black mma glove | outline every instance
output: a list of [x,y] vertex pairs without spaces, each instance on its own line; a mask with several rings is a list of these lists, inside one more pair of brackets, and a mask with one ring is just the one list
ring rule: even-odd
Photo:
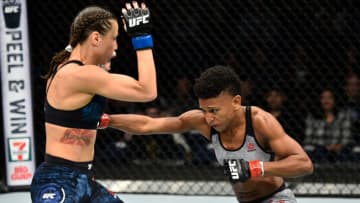
[[260,177],[264,175],[264,173],[263,162],[262,162],[258,160],[247,161],[243,159],[238,160],[232,159],[228,159],[230,160],[224,160],[224,166],[223,164],[224,170],[224,174],[228,176],[231,182],[244,182],[248,180],[249,178]]
[[126,8],[122,9],[124,28],[125,30],[132,39],[132,43],[135,50],[147,49],[153,47],[153,43],[152,36],[150,33],[152,26],[149,9],[146,6],[144,2],[139,6],[137,2],[133,0],[132,5],[130,3],[126,3]]

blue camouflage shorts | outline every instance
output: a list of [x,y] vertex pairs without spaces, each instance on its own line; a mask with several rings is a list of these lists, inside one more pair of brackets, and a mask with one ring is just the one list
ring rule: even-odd
[[[80,165],[62,164],[49,163],[45,160],[37,169],[34,175],[31,186],[31,198],[33,203],[124,203],[115,194],[111,192],[94,180],[90,167],[86,165],[82,164],[84,167]],[[57,159],[61,160],[61,159],[52,157],[51,160]],[[70,161],[63,160],[63,161],[69,162]]]

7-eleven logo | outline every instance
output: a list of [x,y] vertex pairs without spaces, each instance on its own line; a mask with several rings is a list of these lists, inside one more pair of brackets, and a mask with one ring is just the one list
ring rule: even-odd
[[30,138],[26,137],[28,138],[8,138],[8,142],[9,156],[10,161],[27,161],[31,159],[31,149]]

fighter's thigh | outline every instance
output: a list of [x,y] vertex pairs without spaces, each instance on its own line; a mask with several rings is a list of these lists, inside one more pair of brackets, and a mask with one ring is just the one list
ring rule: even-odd
[[114,193],[110,191],[100,184],[96,182],[93,182],[92,186],[92,190],[91,203],[105,203],[103,202],[110,203],[123,203],[123,201]]
[[293,190],[287,189],[286,189],[279,192],[274,194],[274,195],[267,199],[262,202],[264,203],[297,203],[295,196],[292,191]]
[[31,185],[31,194],[32,202],[41,203],[71,203],[76,202],[76,200],[80,199],[80,195],[76,190],[76,178],[72,174],[66,173],[65,174],[58,171],[50,172],[45,170],[42,174],[40,171],[35,174]]

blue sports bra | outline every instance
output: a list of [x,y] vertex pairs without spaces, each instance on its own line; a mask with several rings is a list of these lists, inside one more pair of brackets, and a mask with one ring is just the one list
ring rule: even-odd
[[[98,125],[99,120],[103,113],[106,99],[103,96],[95,95],[89,103],[82,107],[78,109],[74,110],[63,110],[57,109],[51,106],[48,101],[46,95],[44,107],[45,117],[45,122],[46,122],[62,126],[71,128],[90,129],[96,129]],[[84,65],[81,61],[71,60],[62,65],[60,68],[67,64],[71,63],[75,63],[81,66]],[[46,92],[46,94],[51,84],[52,80],[51,80]]]

